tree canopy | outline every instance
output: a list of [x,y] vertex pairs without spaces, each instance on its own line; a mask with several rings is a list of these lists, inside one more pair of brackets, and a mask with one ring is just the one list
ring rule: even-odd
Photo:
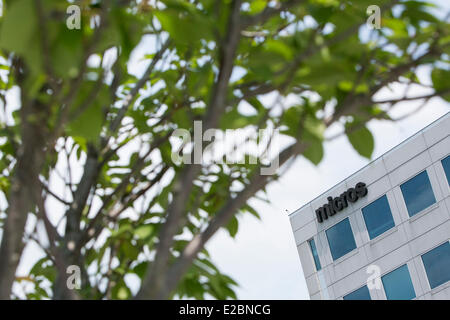
[[[247,202],[253,197],[263,197],[267,184],[279,178],[281,170],[267,176],[260,173],[264,163],[248,161],[253,152],[245,149],[236,153],[247,161],[206,163],[175,163],[172,155],[188,148],[172,136],[177,129],[184,129],[194,135],[194,121],[201,121],[203,131],[252,128],[278,131],[286,143],[272,156],[283,169],[300,155],[317,165],[323,158],[327,128],[338,125],[360,155],[370,159],[374,148],[374,139],[366,124],[372,120],[390,120],[389,111],[402,101],[423,101],[423,107],[434,96],[450,101],[450,31],[447,17],[437,16],[427,1],[371,0],[92,0],[71,1],[53,0],[3,0],[0,27],[0,95],[2,107],[0,122],[0,300],[20,297],[12,286],[23,287],[22,297],[30,299],[135,299],[185,297],[201,299],[209,296],[220,299],[235,298],[235,282],[216,267],[204,246],[217,230],[225,227],[232,237],[237,234],[239,214],[259,215]],[[422,96],[412,95],[407,91],[396,99],[378,100],[376,94],[395,83],[428,89],[430,93]],[[17,275],[17,268],[23,256],[25,245],[33,242],[42,249],[42,258],[34,264],[28,275]],[[368,28],[367,7],[378,4],[381,14],[381,28]],[[81,272],[81,288],[69,290],[67,267],[77,265]],[[133,295],[126,277],[132,277],[140,289]],[[431,83],[418,76],[420,69],[430,76]],[[80,16],[68,9],[72,4],[78,7]],[[203,145],[204,141],[192,141],[191,147]],[[270,138],[264,148],[269,149],[272,142]]]

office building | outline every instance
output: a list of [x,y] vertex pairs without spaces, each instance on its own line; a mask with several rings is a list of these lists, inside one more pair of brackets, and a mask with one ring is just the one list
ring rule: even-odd
[[291,214],[290,219],[298,252],[311,299],[351,300],[356,299],[382,300],[387,299],[450,299],[450,112],[310,202]]

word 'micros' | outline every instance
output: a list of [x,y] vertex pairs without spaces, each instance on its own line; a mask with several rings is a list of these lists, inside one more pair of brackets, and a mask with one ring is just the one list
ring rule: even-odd
[[317,218],[320,223],[325,219],[336,214],[337,212],[341,211],[348,206],[348,202],[354,203],[360,198],[365,196],[368,192],[367,188],[365,183],[360,182],[356,184],[355,188],[350,188],[338,197],[332,198],[331,196],[326,199],[328,199],[328,203],[317,209],[315,211]]

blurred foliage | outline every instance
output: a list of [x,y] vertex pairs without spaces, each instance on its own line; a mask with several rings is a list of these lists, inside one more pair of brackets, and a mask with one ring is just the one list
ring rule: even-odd
[[[40,9],[30,0],[5,0],[3,4],[3,15],[0,20],[0,93],[6,110],[6,95],[19,86],[21,94],[20,104],[8,106],[8,122],[3,116],[0,125],[0,191],[8,199],[11,177],[21,139],[19,106],[36,100],[45,105],[47,130],[57,132],[56,155],[49,154],[41,180],[48,182],[58,163],[63,163],[63,144],[73,161],[83,165],[89,150],[94,150],[105,161],[82,216],[82,229],[91,224],[99,205],[109,213],[124,204],[119,215],[103,221],[101,232],[83,246],[82,253],[84,266],[90,277],[80,293],[83,298],[130,299],[132,295],[129,278],[143,279],[152,257],[167,207],[174,195],[174,178],[182,166],[173,164],[170,157],[176,146],[166,138],[176,128],[192,129],[192,123],[207,114],[223,55],[220,46],[229,31],[230,0],[96,1],[42,0]],[[233,75],[226,94],[227,109],[220,119],[219,129],[278,126],[284,136],[304,142],[307,146],[302,155],[316,165],[323,159],[327,116],[331,110],[340,116],[335,119],[345,131],[351,144],[361,156],[370,159],[374,149],[374,140],[366,124],[372,119],[389,119],[386,106],[378,104],[372,97],[382,88],[397,80],[431,86],[450,102],[449,44],[450,40],[449,24],[431,13],[429,3],[422,1],[402,1],[392,7],[387,0],[306,0],[242,31],[234,61]],[[204,168],[195,181],[192,193],[186,206],[186,224],[177,236],[171,254],[175,260],[188,242],[215,214],[227,199],[247,187],[255,166],[250,164],[218,165]],[[179,284],[174,296],[200,299],[211,297],[222,299],[235,298],[236,283],[217,269],[204,249]],[[28,277],[18,282],[32,282],[34,287],[27,292],[27,299],[43,299],[51,297],[57,268],[47,255],[35,264]],[[158,50],[169,39],[169,43],[143,87],[133,99],[117,131],[112,125],[144,72],[143,66],[156,59]],[[258,16],[270,8],[289,1],[244,0],[241,6],[242,21]],[[382,29],[369,31],[365,26],[367,6],[377,3],[382,9]],[[66,9],[72,3],[81,7],[81,30],[68,30]],[[157,188],[151,188],[139,198],[133,198],[146,188],[158,170],[165,167],[171,175]],[[281,112],[268,102],[265,95],[276,92],[287,102]],[[422,83],[416,73],[421,65],[431,69],[431,84]],[[235,217],[224,227],[233,238],[238,233],[239,219]],[[153,146],[156,157],[148,158],[134,171],[143,152]],[[130,145],[138,146],[136,150],[120,155],[117,151]],[[247,204],[238,213],[259,215]],[[105,141],[113,152],[106,158]],[[67,188],[72,191],[78,182],[73,181]],[[125,180],[126,185],[115,194]]]

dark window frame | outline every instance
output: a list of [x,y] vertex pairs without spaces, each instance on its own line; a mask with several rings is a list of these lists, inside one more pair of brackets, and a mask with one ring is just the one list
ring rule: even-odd
[[[365,287],[366,287],[369,294],[369,300],[372,300],[372,296],[371,298],[369,287],[368,289],[367,284],[365,284],[352,291],[344,295],[342,298],[344,300],[350,301],[352,300],[354,301],[359,300],[361,299],[345,299],[345,297],[347,297],[352,294],[359,290],[360,290]],[[362,299],[365,300],[367,299]]]
[[[314,238],[310,238],[307,242],[308,242],[309,247],[315,266],[316,271],[320,271],[322,268],[319,255],[318,254],[317,246],[315,242]],[[314,247],[313,249],[312,245],[313,243]],[[316,256],[314,253],[315,250]]]
[[380,278],[385,296],[387,300],[396,300],[394,299],[389,299],[387,292],[386,293],[385,281],[383,281],[383,278],[387,275],[391,274],[391,273],[396,271],[401,268],[406,267],[411,285],[415,296],[408,300],[412,300],[416,298],[417,298],[417,294],[415,288],[414,289],[414,284],[412,280],[410,269],[407,262],[406,263],[399,265],[395,267],[389,271],[380,276]]
[[[325,232],[325,236],[327,239],[328,245],[330,252],[333,263],[334,262],[349,254],[353,251],[357,249],[358,247],[356,243],[355,234],[353,231],[350,221],[350,218],[351,217],[347,216],[326,229]],[[339,224],[345,222],[343,221],[347,220],[349,225],[354,245],[353,249],[340,256],[336,258],[334,258],[332,248],[329,237],[327,232],[338,225]]]
[[450,186],[450,167],[448,171],[447,171],[445,166],[444,165],[444,160],[447,161],[449,161],[449,165],[450,163],[450,154],[446,155],[448,156],[443,157],[440,161],[442,167],[444,171],[444,175],[446,176],[449,186]]
[[442,242],[428,250],[420,255],[420,259],[422,263],[425,273],[430,290],[433,290],[449,283],[450,282],[450,278],[444,282],[437,285],[433,287],[430,282],[429,274],[425,265],[425,263],[423,259],[423,256],[440,247],[443,245],[447,244],[450,245],[450,240],[445,240],[447,241]]
[[[369,237],[369,241],[373,240],[377,238],[395,227],[396,226],[394,218],[387,194],[388,193],[386,193],[382,195],[369,203],[360,209],[363,220]],[[392,218],[393,226],[392,226],[381,233],[377,235],[372,238],[368,227],[365,215],[363,210],[369,206],[373,204],[377,201],[383,199],[381,198],[386,197],[386,199],[390,213]]]
[[[414,175],[410,177],[401,183],[399,185],[400,191],[404,202],[406,207],[407,215],[408,213],[408,218],[411,218],[423,212],[437,203],[437,201],[433,186],[431,183],[430,176],[429,176],[427,168],[424,169]],[[423,173],[425,173],[426,174],[434,201],[432,203],[418,211],[413,213],[410,213],[406,199],[404,191],[403,186]]]

